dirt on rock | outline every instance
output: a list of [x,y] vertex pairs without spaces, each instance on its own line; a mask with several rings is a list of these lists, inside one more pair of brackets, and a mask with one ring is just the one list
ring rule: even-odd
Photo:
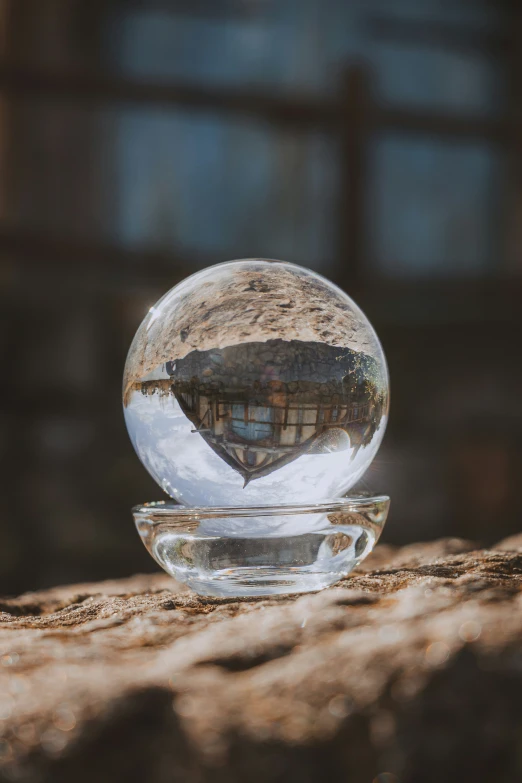
[[250,600],[201,599],[163,574],[53,589],[0,601],[0,781],[87,782],[207,783],[350,781],[354,783],[414,783],[522,780],[522,543],[516,540],[482,551],[469,542],[453,539],[399,548],[381,545],[359,571],[333,588],[312,595]]

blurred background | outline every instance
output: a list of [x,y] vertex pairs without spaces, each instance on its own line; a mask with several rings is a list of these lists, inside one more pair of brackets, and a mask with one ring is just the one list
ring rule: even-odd
[[181,278],[209,264],[247,256],[279,257],[315,269],[342,286],[363,308],[377,330],[389,360],[392,382],[392,413],[386,440],[363,484],[392,496],[392,510],[384,538],[394,544],[458,534],[488,543],[521,529],[518,493],[522,464],[522,372],[520,336],[522,317],[522,14],[518,4],[493,0],[108,0],[0,0],[0,344],[3,378],[0,394],[0,453],[3,488],[0,512],[0,593],[12,593],[65,582],[111,577],[156,569],[133,528],[130,506],[162,495],[133,452],[125,430],[121,408],[121,376],[129,342],[150,305]]

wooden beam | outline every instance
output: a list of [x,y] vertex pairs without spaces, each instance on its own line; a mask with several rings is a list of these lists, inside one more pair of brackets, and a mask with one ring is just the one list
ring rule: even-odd
[[369,87],[365,72],[361,69],[353,68],[346,73],[340,108],[340,139],[341,143],[340,156],[340,187],[338,222],[339,229],[337,259],[337,272],[339,277],[346,277],[351,289],[361,280],[366,258],[366,222],[365,215],[367,174],[366,170],[368,142],[370,138],[368,128],[370,106],[369,95]]
[[102,5],[106,8],[120,10],[127,16],[129,12],[140,11],[150,14],[159,12],[163,15],[198,17],[206,19],[233,19],[258,16],[264,11],[264,3],[246,2],[242,0],[188,0],[95,0],[96,3]]
[[422,47],[429,46],[447,50],[495,57],[499,56],[503,57],[510,40],[509,32],[502,30],[473,28],[469,26],[458,25],[445,22],[421,19],[380,16],[371,16],[365,21],[364,26],[367,32],[376,39],[384,40],[401,45],[410,44]]
[[476,117],[423,110],[419,111],[397,107],[381,107],[377,106],[372,109],[370,116],[373,130],[383,130],[411,134],[417,136],[430,136],[434,138],[444,138],[448,140],[475,140],[495,144],[502,144],[519,131],[519,125],[515,125],[503,118]]
[[[115,246],[57,238],[0,226],[0,272],[19,271],[12,284],[8,286],[9,274],[0,274],[2,302],[12,302],[15,309],[20,296],[26,303],[34,298],[41,303],[42,297],[56,297],[57,286],[63,291],[78,292],[86,297],[117,294],[124,295],[139,288],[165,290],[188,275],[223,258],[184,255],[175,250],[148,251],[127,249]],[[333,281],[353,295],[376,324],[438,322],[492,322],[496,320],[512,324],[522,321],[522,280],[518,277],[489,277],[481,280],[459,279],[421,280],[378,279],[369,288],[363,282],[355,284],[346,265],[336,271]],[[23,283],[30,278],[33,284],[28,289]],[[86,284],[85,275],[90,276]]]
[[98,276],[117,277],[120,273],[128,279],[147,277],[151,281],[184,277],[211,263],[217,263],[218,259],[209,259],[174,250],[132,249],[110,244],[57,237],[42,233],[32,232],[0,225],[0,260],[22,262],[29,268],[44,268],[67,274],[76,274],[78,269],[84,269]]
[[[97,106],[125,104],[134,105],[146,105],[156,108],[174,108],[246,116],[258,121],[287,126],[306,131],[315,128],[337,132],[346,122],[345,96],[328,100],[309,98],[298,99],[261,91],[191,85],[183,82],[153,82],[126,79],[116,75],[60,71],[40,70],[5,62],[0,65],[0,92],[15,100],[26,98],[62,101],[68,103]],[[470,117],[462,115],[374,105],[367,113],[368,128],[374,131],[393,131],[452,138],[477,139],[493,143],[502,143],[522,130],[520,121],[514,126],[505,118]]]
[[152,82],[145,80],[130,80],[107,73],[54,71],[33,68],[4,62],[0,64],[0,91],[16,99],[24,97],[97,105],[131,104],[170,108],[178,108],[248,115],[276,124],[319,125],[335,121],[336,105],[322,101],[288,99],[265,92],[193,85],[182,82]]

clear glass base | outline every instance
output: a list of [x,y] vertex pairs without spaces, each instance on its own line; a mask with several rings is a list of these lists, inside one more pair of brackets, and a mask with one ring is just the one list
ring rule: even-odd
[[372,497],[351,496],[316,505],[245,508],[191,508],[168,502],[149,503],[132,509],[139,534],[151,555],[168,573],[202,595],[222,597],[244,597],[316,591],[333,584],[345,576],[370,553],[380,535],[388,514],[389,498],[385,496]]

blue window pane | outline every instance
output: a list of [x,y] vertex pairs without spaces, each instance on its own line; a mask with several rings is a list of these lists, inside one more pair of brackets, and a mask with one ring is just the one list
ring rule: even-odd
[[345,59],[360,48],[356,24],[360,10],[341,0],[264,0],[245,0],[243,11],[238,7],[237,13],[201,15],[179,14],[152,9],[126,12],[115,17],[113,28],[116,33],[107,44],[114,65],[130,76],[153,79],[177,79],[205,85],[276,87],[279,91],[322,92],[326,89],[335,92],[335,77],[340,57]]
[[472,114],[487,114],[500,110],[504,99],[502,72],[498,65],[481,54],[452,51],[444,48],[418,47],[410,45],[396,45],[381,45],[374,51],[375,77],[377,95],[388,103],[434,110]]
[[495,154],[485,145],[455,144],[387,137],[376,144],[372,161],[371,194],[368,212],[368,233],[373,263],[384,274],[397,276],[450,275],[458,276],[479,274],[492,265],[495,230],[492,215],[492,205],[498,197],[497,180],[501,163]]
[[232,405],[232,409],[231,414],[232,418],[231,425],[234,432],[247,441],[254,441],[263,440],[273,435],[273,410],[270,408],[256,406],[248,408],[248,421],[244,422],[245,412],[245,406],[241,405]]
[[333,261],[335,250],[335,228],[338,173],[335,152],[326,136],[281,133],[254,122],[237,122],[213,114],[126,110],[118,121],[119,234],[127,244],[171,247],[218,260],[245,255],[287,258],[326,271]]

